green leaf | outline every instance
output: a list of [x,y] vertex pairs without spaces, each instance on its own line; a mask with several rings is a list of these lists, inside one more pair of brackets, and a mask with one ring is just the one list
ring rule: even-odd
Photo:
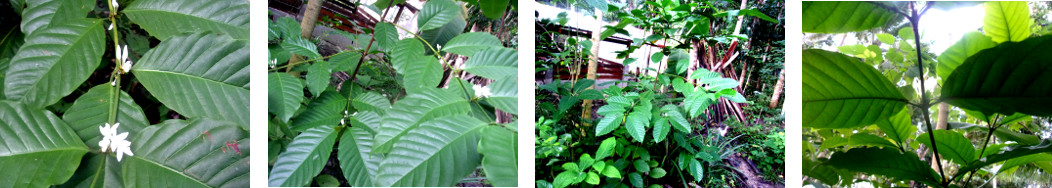
[[391,108],[391,104],[389,100],[385,97],[378,93],[370,91],[371,92],[366,92],[354,97],[354,98],[351,102],[352,106],[359,111],[370,111],[382,115],[389,109]]
[[415,63],[414,67],[405,72],[403,80],[403,85],[407,93],[415,93],[421,91],[422,88],[436,88],[443,77],[442,66],[438,60],[431,56],[424,56],[418,59],[419,61]]
[[396,102],[390,110],[383,117],[383,123],[380,127],[375,138],[374,152],[385,153],[390,152],[392,146],[401,137],[417,127],[422,123],[444,116],[461,115],[467,114],[470,110],[470,108],[467,101],[447,90],[435,89],[428,89],[418,93],[412,93],[408,96]]
[[688,165],[687,170],[690,175],[693,176],[695,181],[701,181],[705,174],[704,169],[699,161],[695,159],[688,159]]
[[1037,162],[1045,162],[1052,161],[1052,154],[1044,153],[1037,154],[1033,154],[1007,160],[1000,168],[999,173],[1011,168],[1014,167]]
[[328,59],[331,64],[332,72],[350,72],[354,70],[360,63],[361,55],[363,54],[352,52],[343,53],[334,55]]
[[802,3],[803,9],[802,13],[803,31],[810,33],[841,33],[867,30],[895,23],[902,17],[893,12],[880,7],[873,2],[820,2],[808,1]]
[[996,163],[1029,155],[1040,153],[1048,153],[1052,152],[1052,140],[1041,140],[1040,144],[1033,145],[1025,144],[1015,144],[1004,147],[999,152],[988,156],[979,160],[974,161],[970,164],[962,166],[960,170],[953,176],[956,177],[962,175],[966,172],[974,170]]
[[878,40],[885,44],[894,45],[896,40],[894,36],[890,34],[884,33],[879,33],[875,35],[877,36]]
[[[43,31],[52,25],[52,23],[63,23],[69,21],[73,21],[85,18],[95,5],[96,1],[86,0],[31,0],[24,3],[25,7],[21,12],[22,19],[20,27],[22,32],[27,36],[31,35],[39,31]],[[10,5],[16,5],[14,2]],[[20,5],[16,8],[22,8]]]
[[983,33],[977,31],[973,31],[967,33],[958,41],[948,48],[941,54],[938,57],[936,72],[940,78],[948,78],[950,74],[968,58],[982,50],[991,48],[997,45],[990,37],[983,35]]
[[863,146],[884,147],[896,147],[896,145],[892,143],[885,138],[866,133],[857,133],[850,136],[849,145],[856,146]]
[[161,103],[187,117],[205,117],[223,120],[233,121],[248,130],[249,120],[249,91],[248,87],[249,81],[249,46],[247,41],[238,41],[223,35],[207,34],[196,34],[192,35],[172,37],[161,43],[143,56],[132,68],[132,72],[145,88],[158,99]]
[[1000,43],[1008,41],[1013,42],[1018,42],[1028,38],[1031,33],[1031,29],[1030,10],[1026,2],[989,2],[985,3],[986,12],[984,19],[983,31],[996,43]]
[[847,151],[834,153],[828,162],[832,167],[870,174],[877,175],[881,175],[896,179],[905,180],[913,180],[924,183],[928,185],[938,185],[937,174],[930,168],[928,164],[922,161],[914,153],[900,153],[898,149],[888,148],[879,149],[877,148],[855,148]]
[[387,1],[376,1],[373,5],[379,9],[388,9],[386,8],[392,5],[395,5],[404,3],[407,0],[389,0]]
[[610,137],[601,142],[599,147],[596,152],[596,157],[595,159],[600,161],[614,153],[614,149],[617,147],[617,143],[615,138],[614,137]]
[[512,76],[517,75],[517,60],[518,58],[516,50],[505,48],[490,48],[492,49],[483,50],[477,53],[471,58],[468,59],[464,64],[464,71],[489,79],[495,80],[504,78],[510,75]]
[[419,40],[410,38],[411,39],[405,39],[399,40],[391,53],[391,63],[393,67],[398,74],[406,75],[413,67],[419,67],[418,62],[423,61],[424,55],[424,46]]
[[[444,46],[449,41],[463,32],[467,24],[463,17],[459,16],[458,12],[458,16],[456,16],[446,24],[436,29],[428,30],[421,30],[419,36],[430,44],[430,48],[424,48],[424,49],[428,55],[435,53],[431,48],[437,49],[439,45]],[[419,22],[419,16],[418,19]]]
[[555,188],[561,188],[566,187],[572,184],[574,184],[573,180],[576,179],[578,172],[564,171],[563,172],[556,176],[553,182]]
[[327,125],[311,128],[297,135],[289,145],[287,151],[279,155],[277,160],[270,169],[268,185],[272,187],[283,186],[307,186],[312,178],[320,173],[327,162],[338,134],[333,126]]
[[172,37],[187,33],[204,33],[208,32],[222,34],[240,40],[247,40],[249,36],[249,3],[245,1],[192,1],[170,0],[137,0],[122,11],[130,19],[153,36],[163,41],[167,40]]
[[325,187],[335,187],[340,186],[339,182],[336,178],[331,175],[327,174],[321,174],[321,175],[315,178],[314,181],[316,183],[320,186]]
[[351,127],[343,130],[343,134],[340,138],[339,147],[337,154],[337,158],[340,162],[340,167],[347,181],[350,186],[375,186],[373,179],[377,173],[381,160],[384,156],[371,152],[373,147],[373,136],[366,128],[358,127]]
[[[831,185],[835,185],[840,181],[840,177],[837,173],[835,169],[821,162],[816,162],[809,159],[805,157],[802,165],[803,171],[803,175],[809,177],[814,178],[826,184]],[[821,158],[818,160],[826,160]]]
[[447,42],[441,50],[447,52],[458,54],[464,56],[471,57],[478,52],[484,50],[503,47],[499,39],[489,33],[481,32],[472,32],[458,35]]
[[903,41],[910,41],[914,40],[915,36],[914,32],[912,27],[904,27],[900,29],[899,29],[898,33],[899,37],[903,39]]
[[809,49],[804,51],[803,58],[803,123],[804,127],[819,128],[850,128],[871,125],[881,119],[885,119],[893,115],[904,107],[907,101],[895,87],[874,68],[844,55],[822,50]]
[[6,101],[0,101],[0,128],[0,141],[7,144],[0,145],[0,169],[4,169],[0,173],[4,178],[0,178],[0,185],[15,187],[44,187],[65,182],[71,177],[79,164],[83,155],[88,152],[88,148],[77,135],[66,123],[50,112],[33,108],[16,102]]
[[80,166],[70,179],[64,183],[55,187],[61,188],[84,187],[90,187],[94,181],[95,187],[124,187],[121,176],[121,163],[114,157],[110,155],[90,154],[86,154],[82,159]]
[[1046,108],[1052,105],[1052,87],[1052,79],[1043,79],[1052,77],[1052,60],[1052,54],[1046,53],[1052,50],[1052,35],[1028,39],[1018,43],[1004,43],[995,47],[981,51],[966,60],[945,80],[942,90],[942,96],[949,104],[966,109],[975,110],[988,114],[998,113],[1005,114],[1021,113],[1042,116],[1052,116],[1052,108]]
[[381,22],[376,24],[374,31],[374,37],[376,42],[381,49],[390,50],[395,50],[398,48],[397,43],[399,40],[399,35],[398,31],[395,26],[390,23],[385,22]]
[[[303,112],[293,118],[291,129],[297,131],[303,131],[312,128],[324,125],[337,125],[343,117],[343,111],[347,103],[347,99],[336,91],[332,90],[327,90],[311,101],[306,107]],[[295,106],[300,107],[299,102],[297,102]],[[274,106],[283,105],[278,103]],[[280,75],[285,73],[276,73]],[[302,92],[302,90],[297,91]]]
[[633,165],[637,171],[642,172],[650,172],[650,168],[646,161],[645,161],[641,159],[638,159],[633,162]]
[[317,61],[309,67],[306,77],[306,82],[307,88],[313,95],[317,96],[322,94],[329,85],[331,77],[331,70],[328,62],[322,61]]
[[274,114],[278,119],[284,122],[288,121],[298,109],[301,105],[300,104],[303,100],[303,90],[304,86],[302,80],[286,73],[279,73],[275,72],[268,75],[268,104],[270,104],[268,107],[269,112]]
[[305,56],[311,59],[316,59],[321,57],[317,50],[317,45],[307,39],[300,37],[296,36],[294,37],[287,38],[282,41],[281,46],[284,49],[294,54],[299,55]]
[[483,155],[482,162],[482,166],[486,173],[487,178],[494,186],[503,187],[517,187],[517,134],[505,128],[496,126],[488,126],[480,130],[481,138],[478,144],[478,152]]
[[599,40],[605,39],[612,36],[617,33],[618,30],[624,30],[624,26],[625,27],[635,22],[635,19],[622,19],[624,20],[619,20],[617,24],[614,26],[605,26],[606,28],[601,32]]
[[995,130],[994,133],[998,138],[1010,141],[1013,141],[1021,144],[1034,145],[1039,144],[1041,140],[1039,137],[1033,135],[1020,133],[1020,132],[1011,130],[1006,127],[1000,127]]
[[[485,98],[485,100],[499,110],[513,114],[517,114],[517,107],[518,101],[517,95],[518,91],[517,84],[517,77],[511,75],[502,79],[498,79],[489,85],[492,95]],[[454,91],[457,92],[464,92],[462,91]]]
[[655,142],[659,143],[665,139],[671,128],[670,122],[669,122],[668,118],[661,116],[655,116],[652,121],[653,128],[652,132],[653,136]]
[[758,10],[754,8],[755,9],[749,9],[735,10],[729,11],[727,12],[732,12],[736,11],[737,13],[735,14],[742,16],[751,16],[759,18],[768,21],[772,22],[779,23],[779,21],[764,14]]
[[633,187],[643,187],[643,180],[641,175],[637,172],[632,172],[628,174],[628,178],[630,182]]
[[613,96],[608,98],[607,98],[606,102],[608,102],[608,105],[617,105],[614,107],[618,107],[618,106],[622,108],[629,107],[632,105],[632,100],[629,99],[623,96]]
[[125,187],[155,187],[168,185],[179,187],[243,187],[249,185],[249,133],[231,122],[206,119],[187,120],[170,120],[145,128],[133,139],[131,148],[136,156],[127,156],[122,163],[122,171]]
[[[933,130],[936,142],[935,145],[939,150],[939,154],[945,159],[953,161],[959,164],[968,164],[975,158],[974,153],[975,149],[971,143],[971,141],[962,134],[957,132],[946,130]],[[924,133],[915,138],[919,142],[932,147],[931,141],[929,133]]]
[[[26,36],[26,40],[17,53],[10,61],[5,75],[4,92],[7,100],[19,101],[29,106],[40,108],[53,104],[72,92],[78,86],[85,81],[98,66],[106,46],[104,33],[101,20],[89,19],[75,19],[56,23],[46,28],[35,31],[31,34]],[[26,12],[31,11],[27,7]]]
[[636,112],[634,111],[628,115],[625,121],[627,132],[632,136],[635,141],[639,142],[643,142],[645,138],[646,132],[646,127],[648,127],[649,120],[649,116],[641,112]]
[[423,6],[417,20],[419,30],[422,31],[430,30],[441,27],[448,23],[456,17],[461,17],[461,7],[455,3],[449,0],[436,0],[432,1],[427,1]]
[[[396,186],[400,187],[413,186],[452,186],[461,179],[474,171],[480,162],[480,156],[476,149],[480,140],[478,130],[487,126],[485,123],[465,115],[455,115],[429,121],[417,128],[408,130],[406,135],[398,140],[391,151],[381,163],[376,180],[379,186]],[[443,174],[440,176],[433,176],[437,174]]]
[[[137,135],[139,131],[148,126],[149,124],[142,110],[127,93],[118,90],[119,96],[117,101],[113,101],[112,92],[120,89],[107,84],[103,84],[91,88],[85,93],[78,98],[62,117],[65,122],[74,130],[84,143],[98,143],[102,137],[98,127],[108,123],[108,119],[111,115],[109,110],[111,103],[117,102],[116,120],[120,125],[117,132],[127,132],[132,135]],[[102,150],[97,144],[91,144],[87,146],[92,150]]]
[[680,131],[685,133],[689,133],[692,132],[692,126],[688,123],[687,119],[677,110],[676,110],[665,112],[673,128]]
[[664,177],[667,173],[663,168],[657,167],[659,168],[655,168],[650,171],[650,177],[656,179],[658,179]]
[[[902,110],[888,118],[877,120],[876,124],[885,135],[892,140],[899,144],[903,143],[907,140],[911,138],[916,138],[911,135],[916,132],[917,128],[911,122],[910,114],[907,109],[903,108]],[[905,147],[900,145],[899,145],[899,147]]]
[[684,108],[686,109],[689,114],[688,118],[689,117],[693,118],[698,116],[706,110],[714,101],[713,94],[706,92],[695,92],[685,96],[686,98],[683,103]]
[[608,166],[602,170],[601,174],[607,177],[612,178],[618,179],[622,178],[622,177],[619,170],[616,167],[612,166]]
[[659,63],[663,60],[664,56],[664,53],[659,51],[660,52],[656,52],[651,55],[651,61],[654,63]]
[[479,3],[479,8],[483,13],[487,17],[491,19],[500,19],[504,14],[509,4],[510,0],[480,0]]
[[588,172],[587,174],[587,178],[585,181],[590,184],[595,185],[599,184],[600,180],[600,179],[599,175],[594,172]]
[[613,114],[608,114],[599,121],[596,128],[596,136],[601,136],[609,133],[615,130],[620,126],[622,122],[624,117],[624,113],[611,113]]

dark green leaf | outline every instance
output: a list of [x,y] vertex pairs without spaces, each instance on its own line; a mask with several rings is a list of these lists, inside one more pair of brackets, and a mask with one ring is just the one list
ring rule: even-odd
[[464,71],[489,79],[495,80],[502,79],[509,76],[516,76],[518,67],[517,62],[518,58],[516,50],[505,48],[491,48],[478,52],[464,63]]
[[914,153],[900,153],[898,149],[888,148],[879,149],[877,148],[856,148],[843,152],[834,153],[828,162],[832,167],[870,174],[888,176],[886,177],[904,180],[913,180],[930,185],[938,185],[937,175],[935,171],[928,167],[930,165],[920,160]]
[[966,60],[945,80],[942,90],[942,96],[948,103],[962,108],[979,111],[988,114],[998,113],[1003,114],[1023,113],[1032,115],[1047,116],[1052,115],[1052,108],[1046,108],[1052,105],[1052,88],[1052,79],[1044,79],[1052,77],[1052,58],[1052,54],[1046,52],[1052,51],[1052,36],[1045,36],[1028,39],[1018,43],[1004,43],[995,47],[981,51]]
[[289,37],[291,38],[284,39],[281,44],[282,48],[294,54],[299,55],[305,56],[311,59],[315,59],[321,57],[317,50],[317,45],[307,39],[300,37]]
[[479,3],[479,8],[488,18],[493,19],[500,19],[503,15],[509,4],[509,0],[480,0]]
[[803,31],[811,33],[841,33],[867,30],[880,27],[894,23],[902,18],[894,12],[877,6],[875,2],[833,1],[826,2],[806,1],[801,4],[803,8],[802,13]]
[[[20,27],[22,32],[27,36],[50,27],[54,23],[62,23],[73,20],[77,20],[85,17],[91,11],[95,4],[95,1],[87,0],[31,0],[24,3],[25,7],[21,12],[22,19]],[[16,8],[22,8],[20,5]],[[14,6],[16,3],[12,3]]]
[[[244,187],[249,185],[249,147],[250,143],[249,134],[238,125],[231,122],[206,119],[184,120],[177,120],[173,119],[145,128],[132,141],[131,150],[135,152],[135,156],[126,156],[122,164],[122,172],[124,179],[124,185],[128,187],[162,187],[166,186],[185,187]],[[314,176],[306,177],[308,182]]]
[[[413,186],[452,186],[464,177],[475,171],[481,160],[477,148],[480,138],[478,130],[487,126],[485,123],[465,115],[457,115],[436,119],[426,122],[417,128],[408,130],[406,134],[397,141],[380,165],[379,173],[376,177],[376,181],[379,186],[396,186],[400,187]],[[451,161],[457,162],[450,165]]]
[[350,186],[375,186],[373,179],[377,173],[380,162],[383,157],[382,155],[371,152],[373,147],[373,136],[366,128],[358,127],[351,127],[344,130],[339,142],[339,148],[337,156],[340,162],[340,167],[347,181]]
[[456,18],[464,19],[461,16],[461,7],[449,0],[434,0],[432,1],[427,1],[424,5],[419,14],[417,19],[418,23],[417,25],[420,31],[424,31],[442,27]]
[[906,100],[896,88],[875,69],[852,58],[836,53],[813,49],[804,51],[803,58],[803,123],[804,127],[821,128],[849,128],[870,125],[881,119],[886,119],[902,109],[906,105]]
[[[114,102],[112,95],[114,91],[120,89],[107,84],[103,84],[91,88],[85,93],[78,98],[62,117],[65,122],[69,124],[69,127],[75,130],[84,143],[97,143],[103,138],[98,128],[108,122],[110,105]],[[117,130],[120,132],[129,132],[130,135],[137,135],[139,131],[148,126],[149,124],[142,110],[127,93],[118,90],[119,94],[117,102],[116,122],[121,123]],[[97,144],[89,144],[89,148],[93,150],[102,150]]]
[[466,114],[471,110],[466,100],[454,94],[450,91],[441,89],[427,89],[423,92],[410,94],[406,97],[394,103],[393,107],[383,116],[383,125],[380,126],[375,138],[374,152],[385,153],[389,152],[398,139],[403,136],[422,123],[441,117]]
[[306,82],[307,88],[313,95],[317,96],[322,94],[326,89],[329,85],[331,77],[331,69],[328,62],[322,61],[317,61],[309,67],[306,77]]
[[639,142],[643,142],[646,134],[646,129],[649,125],[649,116],[641,112],[634,111],[626,117],[625,123],[628,133],[632,136],[635,141]]
[[[7,100],[20,101],[27,105],[37,108],[42,108],[58,102],[61,98],[72,93],[74,89],[86,80],[98,66],[106,46],[102,20],[92,19],[78,19],[64,21],[52,24],[46,28],[37,30],[26,36],[26,40],[17,53],[10,61],[8,69],[5,75],[4,92]],[[31,10],[27,7],[26,14]]]
[[327,162],[338,134],[333,126],[327,125],[321,126],[309,129],[294,138],[287,151],[279,155],[277,160],[274,165],[270,169],[268,185],[273,187],[284,186],[308,186],[312,178],[320,173]]
[[[934,130],[935,143],[939,153],[942,157],[942,159],[950,160],[960,164],[968,164],[975,158],[974,153],[975,149],[971,143],[971,141],[962,134],[957,132],[946,130]],[[916,140],[932,148],[931,140],[928,132],[918,136]]]
[[4,178],[0,178],[0,185],[15,187],[44,187],[65,182],[71,177],[79,164],[83,155],[88,152],[88,148],[77,135],[66,123],[50,112],[36,109],[16,102],[0,101],[0,128],[0,141],[7,144],[0,145],[0,169],[4,169],[0,173]]
[[[375,42],[379,48],[384,50],[390,52],[394,50],[398,50],[398,46],[397,42],[399,41],[399,34],[397,28],[390,23],[386,22],[380,22],[375,25],[374,33]],[[411,40],[416,40],[415,38]]]
[[[344,116],[343,111],[347,103],[347,99],[334,90],[327,90],[311,101],[306,107],[303,112],[293,118],[291,130],[302,131],[312,128],[324,125],[337,125]],[[273,106],[283,105],[284,104],[278,103]],[[296,106],[300,106],[297,101]],[[280,75],[285,73],[276,73]]]
[[948,78],[952,72],[968,58],[982,50],[990,48],[997,45],[990,37],[983,35],[983,33],[976,31],[965,33],[965,34],[962,38],[939,55],[937,59],[937,67],[936,71],[940,78]]
[[304,86],[302,80],[286,73],[270,73],[268,76],[268,111],[273,114],[280,120],[284,122],[288,121],[298,109],[301,105],[300,104],[303,100],[303,90]]
[[505,128],[496,126],[489,126],[480,130],[481,138],[478,144],[478,152],[483,155],[482,162],[482,166],[486,173],[487,178],[494,186],[503,187],[517,187],[517,147],[517,134]]
[[[441,51],[449,52],[465,56],[471,57],[478,52],[484,50],[503,47],[499,39],[489,33],[481,32],[472,32],[458,35],[450,40],[442,47]],[[500,0],[506,2],[508,0]]]
[[192,1],[170,0],[137,0],[122,11],[128,17],[151,35],[163,41],[175,36],[187,33],[204,33],[208,32],[222,34],[240,40],[247,40],[249,36],[249,3],[245,1]]

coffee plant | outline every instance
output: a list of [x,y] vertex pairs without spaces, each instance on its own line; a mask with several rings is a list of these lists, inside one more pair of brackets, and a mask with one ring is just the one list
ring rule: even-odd
[[236,0],[195,1],[155,0],[12,0],[3,2],[3,34],[0,44],[0,79],[3,93],[0,97],[0,152],[0,187],[247,187],[249,171],[249,89],[248,2]]
[[[877,39],[867,44],[840,46],[837,52],[815,49],[803,49],[803,124],[805,132],[803,146],[803,173],[806,181],[831,185],[848,186],[862,181],[882,186],[949,187],[976,187],[1002,173],[1009,173],[1018,167],[1033,165],[1048,170],[1052,156],[1052,141],[1030,122],[1052,114],[1052,55],[1052,38],[1035,25],[1027,2],[941,2],[803,2],[803,32],[825,34],[858,32],[860,36]],[[929,45],[921,42],[921,24],[936,24],[919,22],[930,9],[948,9],[960,4],[972,5],[981,4],[986,9],[981,30],[969,32],[939,55],[929,52]]]
[[[288,17],[269,22],[270,66],[268,77],[269,127],[269,186],[343,185],[373,187],[398,186],[454,186],[476,172],[484,175],[483,182],[496,186],[517,186],[517,54],[517,50],[503,46],[499,38],[487,32],[464,32],[466,23],[465,6],[479,9],[489,18],[501,18],[516,11],[507,1],[470,1],[430,0],[416,13],[418,33],[390,21],[382,20],[371,29],[363,29],[369,34],[355,34],[339,31],[334,33],[359,43],[337,53],[323,56],[319,51],[319,45],[311,38],[302,38],[299,24]],[[389,6],[405,1],[384,1],[374,5],[384,14],[395,11]],[[300,61],[290,61],[292,55],[306,57]],[[399,31],[410,34],[410,38],[400,35]],[[328,166],[335,161],[338,166]]]
[[[563,1],[551,2],[557,6],[582,7],[586,10],[593,10],[596,20],[617,20],[617,24],[604,26],[598,38],[604,39],[619,33],[629,36],[633,42],[624,50],[616,53],[623,65],[646,63],[665,64],[667,68],[642,67],[658,74],[640,74],[622,80],[599,84],[596,80],[577,77],[582,74],[589,60],[599,60],[592,53],[597,40],[568,35],[559,30],[546,30],[537,33],[537,53],[543,55],[535,64],[538,72],[560,69],[567,69],[572,78],[537,85],[538,103],[537,139],[536,143],[537,187],[645,187],[742,186],[733,167],[724,162],[742,148],[737,136],[726,135],[727,129],[714,126],[724,119],[712,120],[707,114],[716,113],[714,106],[726,104],[751,103],[737,90],[743,83],[720,72],[697,66],[696,61],[690,54],[702,49],[694,44],[711,46],[726,45],[748,39],[747,35],[732,32],[733,24],[730,29],[710,28],[711,24],[727,22],[740,16],[764,22],[780,22],[756,9],[726,10],[727,2],[689,1],[629,1],[625,4],[602,1]],[[570,26],[567,13],[561,13],[554,19],[541,19],[537,29]],[[639,62],[628,55],[646,45],[655,46],[661,49]],[[629,35],[628,26],[639,28],[651,35],[643,37]],[[589,100],[595,100],[598,109],[590,109]],[[599,117],[595,120],[586,112],[593,112]],[[604,85],[606,89],[593,89]]]

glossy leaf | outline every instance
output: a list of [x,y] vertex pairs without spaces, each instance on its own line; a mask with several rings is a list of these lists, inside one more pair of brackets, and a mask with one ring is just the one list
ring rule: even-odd
[[163,41],[167,40],[172,37],[187,33],[219,33],[240,40],[247,40],[249,36],[249,3],[245,1],[193,1],[171,0],[137,0],[121,12],[153,36]]
[[601,142],[599,147],[596,152],[596,156],[595,159],[600,161],[614,153],[614,149],[617,147],[617,143],[615,138],[614,137],[610,137]]
[[[90,19],[76,19],[56,23],[27,35],[26,40],[17,53],[10,61],[5,75],[4,92],[7,100],[19,101],[29,106],[40,108],[53,104],[72,92],[78,86],[85,81],[98,66],[106,46],[102,20]],[[31,11],[28,7],[25,11]]]
[[477,53],[471,58],[468,59],[464,64],[464,71],[489,79],[495,80],[504,78],[510,75],[517,75],[517,64],[518,56],[516,50],[505,48],[490,48],[492,49],[483,50]]
[[135,156],[126,156],[122,163],[122,173],[124,180],[124,185],[128,187],[162,187],[166,186],[185,187],[243,187],[249,185],[249,133],[236,124],[230,122],[205,119],[187,120],[169,120],[162,123],[145,128],[131,140],[132,144],[131,148]]
[[418,15],[418,23],[417,25],[420,31],[430,30],[441,27],[447,24],[456,17],[460,17],[461,11],[461,7],[449,0],[435,0],[426,2]]
[[331,69],[328,62],[322,61],[318,61],[310,66],[307,73],[306,77],[306,84],[309,92],[316,96],[321,95],[329,85],[331,77]]
[[[87,0],[33,0],[24,2],[25,7],[21,12],[22,18],[20,28],[23,34],[28,36],[38,31],[42,31],[51,26],[51,23],[63,23],[67,21],[75,20],[85,18],[95,5],[95,1]],[[17,8],[22,8],[22,6],[17,6]]]
[[173,37],[161,43],[143,56],[132,68],[132,72],[145,88],[158,99],[161,103],[187,117],[204,117],[232,121],[241,125],[247,130],[249,126],[249,113],[242,113],[249,109],[249,73],[248,69],[249,61],[249,47],[247,41],[238,41],[223,35],[207,34],[190,35]]
[[[908,110],[904,108],[892,116],[884,119],[877,120],[876,124],[885,135],[896,143],[901,144],[907,140],[911,138],[916,138],[913,135],[917,129],[911,122],[910,114]],[[899,145],[899,147],[905,147],[900,145]]]
[[649,116],[645,115],[644,113],[638,112],[631,112],[625,119],[625,123],[626,129],[629,134],[635,141],[639,142],[643,142],[646,134],[646,127],[648,127],[649,120]]
[[[517,83],[517,77],[511,75],[495,81],[488,86],[493,94],[485,98],[485,100],[499,110],[513,114],[517,114],[517,96],[518,92]],[[453,91],[456,92],[463,92],[461,91]]]
[[[942,157],[942,159],[954,161],[959,164],[969,164],[974,158],[975,152],[974,154],[975,149],[971,143],[971,141],[962,134],[957,132],[946,130],[934,130],[933,132],[936,140],[935,144],[938,149],[939,153]],[[918,136],[916,140],[932,148],[932,145],[929,133],[925,133]]]
[[898,149],[888,148],[879,149],[877,148],[856,148],[843,152],[834,153],[827,163],[833,167],[843,169],[870,174],[888,176],[886,177],[903,180],[913,180],[930,185],[937,185],[937,175],[935,171],[928,167],[930,165],[920,160],[914,153],[900,153]]
[[441,50],[447,52],[455,53],[456,54],[471,57],[476,53],[484,50],[503,47],[500,41],[494,36],[488,33],[482,32],[472,32],[458,35],[446,43]]
[[596,129],[596,136],[601,136],[609,133],[615,130],[620,126],[622,122],[624,117],[624,113],[615,113],[609,114],[604,116],[598,123]]
[[876,34],[876,36],[878,39],[880,41],[885,44],[892,45],[894,45],[896,40],[894,36],[890,34],[884,33],[880,33]]
[[399,139],[391,151],[381,163],[377,180],[378,186],[452,186],[461,179],[474,171],[480,162],[481,156],[476,152],[480,137],[478,131],[487,124],[465,115],[456,115],[429,121],[417,128],[409,130],[407,134]]
[[1031,33],[1031,26],[1032,22],[1030,18],[1030,10],[1026,2],[1018,1],[1020,2],[988,2],[984,4],[986,9],[984,19],[983,31],[995,42],[1000,43],[1008,41],[1013,42],[1018,42],[1028,38]]
[[988,114],[998,113],[1005,114],[1021,113],[1042,116],[1052,115],[1052,108],[1046,108],[1052,105],[1052,84],[1052,61],[1048,61],[1052,56],[1048,51],[1052,51],[1052,36],[1046,36],[1028,39],[1018,43],[1004,43],[996,47],[981,51],[966,60],[945,80],[942,90],[942,97],[948,103],[962,108],[979,111]]
[[662,141],[664,141],[669,132],[671,128],[670,122],[669,121],[667,117],[657,116],[653,117],[651,123],[653,127],[654,127],[652,131],[653,137],[655,142],[659,143]]
[[705,174],[704,169],[699,161],[695,159],[688,159],[688,165],[687,170],[690,175],[693,176],[695,181],[701,181],[703,178]]
[[478,143],[478,152],[483,155],[482,162],[482,166],[486,173],[487,178],[494,186],[501,187],[517,187],[517,147],[517,134],[505,128],[496,126],[488,126],[480,130],[481,139]]
[[409,94],[409,96],[397,101],[393,106],[385,115],[375,137],[374,152],[386,153],[392,151],[391,148],[398,139],[412,130],[417,128],[420,124],[443,116],[462,115],[466,114],[471,110],[467,101],[447,90],[435,89],[429,89],[424,92]]
[[975,161],[967,165],[963,165],[955,176],[959,176],[969,171],[975,170],[986,166],[992,164],[1029,155],[1040,153],[1047,153],[1052,152],[1052,140],[1048,140],[1046,139],[1035,145],[1023,144],[1017,144],[1006,146],[998,152]]
[[387,98],[382,95],[375,92],[365,92],[354,97],[354,98],[351,102],[352,106],[359,111],[370,111],[382,115],[389,109],[391,108],[391,103]]
[[822,128],[849,128],[870,125],[881,119],[885,119],[893,115],[904,107],[907,101],[897,89],[875,69],[854,59],[841,54],[820,50],[804,50],[803,59],[803,127]]
[[[293,118],[291,129],[297,131],[303,131],[312,128],[324,125],[337,125],[344,116],[343,111],[346,106],[347,102],[346,98],[337,92],[332,90],[329,90],[324,92],[310,102],[306,107],[302,113]],[[271,106],[271,108],[282,104],[278,103]],[[299,106],[298,101],[295,105]]]
[[[111,115],[109,110],[111,103],[115,102],[112,97],[113,91],[120,89],[107,84],[103,84],[91,88],[85,93],[78,98],[62,117],[65,122],[74,130],[84,143],[98,143],[102,136],[98,127],[108,123],[108,119]],[[137,135],[139,131],[148,126],[149,124],[142,110],[128,94],[123,91],[119,91],[119,96],[117,101],[116,122],[121,123],[118,128],[118,132],[127,132],[131,135]],[[88,147],[93,150],[102,150],[97,144],[88,144]]]
[[422,59],[424,55],[424,46],[419,40],[415,39],[403,39],[399,40],[391,53],[391,63],[393,67],[397,73],[405,75],[412,67],[417,67],[418,62],[423,61]]
[[362,187],[371,186],[375,186],[373,179],[377,173],[380,162],[384,156],[371,152],[373,145],[373,136],[366,128],[358,127],[351,127],[344,130],[339,142],[339,147],[337,157],[340,162],[340,168],[349,185]]
[[301,55],[306,57],[312,59],[320,58],[321,56],[318,52],[316,44],[307,39],[300,37],[292,37],[282,40],[281,47],[287,51],[297,55]]
[[0,133],[0,141],[5,144],[0,144],[0,168],[5,169],[1,171],[0,185],[15,187],[44,187],[65,182],[71,177],[79,164],[83,155],[88,152],[88,148],[77,135],[66,123],[50,112],[36,109],[16,102],[6,101],[0,101]]
[[874,2],[833,1],[826,2],[810,1],[806,1],[802,3],[803,10],[802,13],[803,31],[810,33],[838,33],[862,31],[880,27],[894,23],[902,18],[893,12],[880,7]]
[[442,66],[438,60],[431,56],[425,56],[418,59],[419,61],[414,63],[413,67],[407,70],[403,76],[403,85],[407,93],[416,93],[424,89],[437,87],[443,76]]
[[397,43],[399,40],[399,34],[397,29],[393,24],[386,22],[380,22],[375,25],[374,29],[374,33],[375,43],[382,49],[389,51],[397,50],[399,48]]
[[467,25],[466,19],[458,14],[458,16],[454,16],[448,23],[438,28],[430,30],[421,30],[419,36],[423,39],[427,41],[431,46],[430,48],[423,48],[429,55],[434,53],[431,48],[438,49],[438,45],[444,46],[448,41],[462,33]]
[[866,133],[858,133],[851,135],[848,144],[852,146],[862,146],[883,147],[896,147],[896,145],[892,143],[885,138]]
[[967,33],[958,41],[944,51],[938,57],[936,72],[940,78],[948,78],[952,72],[968,58],[982,50],[990,48],[998,45],[991,38],[977,31]]
[[268,76],[268,105],[269,112],[274,114],[280,121],[288,121],[298,109],[301,105],[300,104],[303,100],[303,87],[304,89],[303,81],[293,76],[286,73],[270,73]]
[[289,145],[287,150],[279,155],[277,160],[270,169],[268,185],[273,187],[282,186],[307,186],[314,176],[318,175],[327,162],[338,134],[333,126],[326,125],[309,129],[297,135]]

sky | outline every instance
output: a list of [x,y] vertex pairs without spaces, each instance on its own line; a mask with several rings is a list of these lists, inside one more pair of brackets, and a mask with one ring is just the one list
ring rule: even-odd
[[978,5],[966,6],[959,7],[949,10],[931,9],[921,17],[920,26],[921,38],[922,42],[931,44],[931,53],[940,54],[947,48],[957,42],[966,32],[975,31],[982,27],[985,10],[982,4]]

